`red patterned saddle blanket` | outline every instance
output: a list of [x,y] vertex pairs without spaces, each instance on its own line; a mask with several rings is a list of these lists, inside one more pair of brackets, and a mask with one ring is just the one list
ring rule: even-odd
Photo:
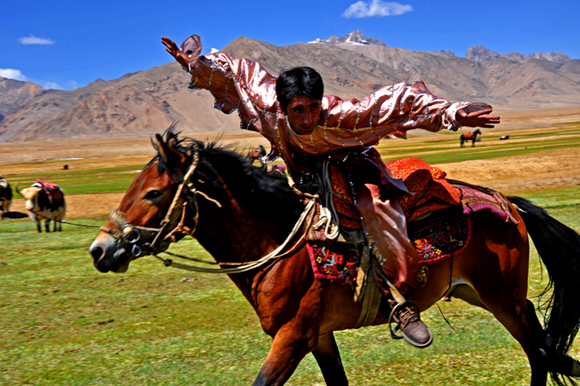
[[[409,236],[417,251],[419,258],[419,265],[426,265],[438,262],[450,257],[455,253],[461,253],[469,242],[471,231],[471,214],[485,210],[502,222],[517,224],[516,220],[511,216],[507,200],[499,193],[489,189],[455,181],[446,181],[444,172],[417,159],[409,158],[386,163],[396,177],[403,179],[408,189],[413,193],[403,196],[399,201],[407,216]],[[355,245],[326,241],[314,240],[307,243],[311,262],[316,278],[335,280],[344,282],[356,280],[361,254]],[[334,200],[341,226],[360,230],[361,223],[341,172],[332,174],[333,189],[343,198]]]
[[[420,266],[432,264],[451,257],[453,253],[461,253],[468,244],[471,233],[471,218],[456,207],[451,209],[436,212],[423,220],[409,223],[408,228],[410,240],[414,245],[418,255]],[[362,252],[356,245],[331,241],[308,241],[307,246],[315,277],[320,279],[337,280],[341,282],[355,282],[356,280]]]
[[472,140],[477,137],[476,136],[474,132],[470,132],[463,134],[464,141],[465,140]]
[[33,186],[37,186],[43,189],[47,194],[48,195],[51,202],[54,200],[62,200],[63,198],[63,192],[61,188],[57,185],[51,182],[44,181],[40,179],[38,179],[33,185]]

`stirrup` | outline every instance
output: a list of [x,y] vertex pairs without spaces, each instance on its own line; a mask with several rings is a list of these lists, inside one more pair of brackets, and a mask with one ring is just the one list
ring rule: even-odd
[[[420,314],[418,306],[414,301],[410,300],[406,300],[402,303],[397,303],[392,309],[388,319],[388,323],[390,332],[393,339],[404,339],[410,344],[418,348],[424,348],[429,346],[433,342],[433,337],[429,329],[427,328],[429,335],[429,339],[424,343],[418,343],[407,336],[405,334],[400,327],[398,322],[393,330],[392,323],[395,313],[400,307],[407,306],[414,308],[418,316]],[[400,336],[396,332],[397,330],[401,331]]]

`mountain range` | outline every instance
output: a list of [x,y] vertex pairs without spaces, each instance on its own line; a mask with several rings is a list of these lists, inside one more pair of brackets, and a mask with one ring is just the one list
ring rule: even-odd
[[[318,69],[325,82],[325,93],[337,95],[343,98],[361,98],[390,83],[424,81],[433,93],[452,101],[466,100],[487,102],[497,107],[526,110],[560,107],[576,107],[580,105],[580,61],[559,53],[525,55],[516,53],[502,55],[482,47],[471,46],[465,58],[457,57],[451,51],[425,52],[389,47],[379,40],[365,37],[359,30],[342,37],[320,38],[306,44],[300,43],[282,47],[243,37],[234,40],[221,51],[236,57],[245,57],[259,62],[271,73],[275,74],[295,66],[308,66]],[[127,74],[121,78],[107,81],[99,79],[84,87],[69,91],[44,89],[33,83],[0,78],[0,142],[47,140],[100,137],[143,136],[162,131],[177,120],[182,131],[203,132],[236,130],[240,127],[237,114],[226,115],[213,108],[213,99],[207,91],[187,89],[188,75],[177,63],[172,62],[148,70]]]

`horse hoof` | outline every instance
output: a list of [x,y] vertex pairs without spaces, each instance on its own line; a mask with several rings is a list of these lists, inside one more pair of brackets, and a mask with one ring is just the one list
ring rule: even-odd
[[576,360],[573,360],[572,368],[571,372],[571,376],[573,377],[580,378],[580,362]]

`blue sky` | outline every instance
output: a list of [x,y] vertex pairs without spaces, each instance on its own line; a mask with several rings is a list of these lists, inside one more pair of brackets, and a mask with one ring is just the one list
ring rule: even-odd
[[580,59],[580,1],[564,0],[545,1],[491,0],[485,2],[404,0],[395,2],[380,0],[291,1],[281,0],[268,2],[248,0],[196,1],[148,1],[47,1],[7,0],[1,5],[0,40],[0,76],[31,81],[48,88],[71,89],[84,86],[99,78],[107,80],[118,78],[128,73],[149,69],[172,61],[160,42],[160,36],[170,37],[179,44],[193,32],[201,36],[205,54],[212,48],[220,49],[236,38],[243,36],[282,46],[311,41],[319,37],[342,36],[358,28],[366,36],[380,39],[388,46],[425,51],[450,50],[462,58],[471,45],[481,45],[505,55],[511,52],[532,53],[562,52],[573,59]]

